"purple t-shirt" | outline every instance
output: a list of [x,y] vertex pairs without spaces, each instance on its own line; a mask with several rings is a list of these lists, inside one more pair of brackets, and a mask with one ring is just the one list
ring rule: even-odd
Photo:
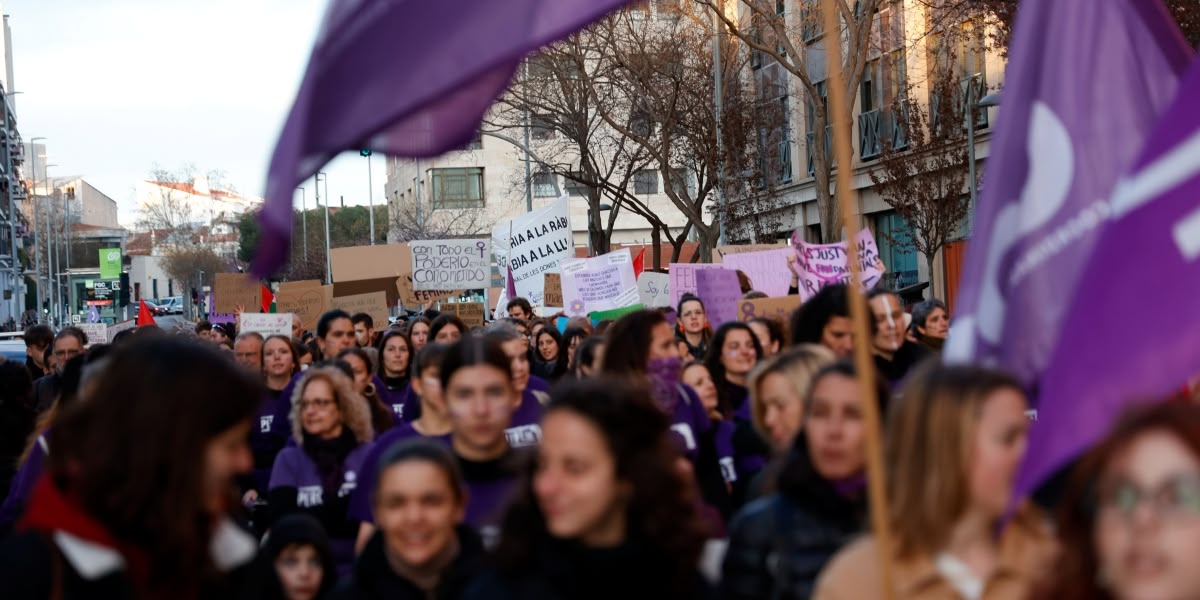
[[500,526],[505,512],[519,485],[520,479],[515,468],[514,451],[510,450],[505,456],[495,460],[482,462],[471,461],[456,455],[463,473],[469,496],[464,521],[479,532],[486,546],[490,548],[499,540]]
[[680,396],[672,414],[670,415],[671,421],[670,429],[681,444],[681,448],[686,456],[694,463],[698,457],[699,449],[699,436],[707,432],[711,426],[711,421],[703,404],[694,390],[685,384],[679,384],[677,388]]
[[48,438],[50,429],[47,429],[40,434],[27,459],[17,471],[12,481],[8,494],[0,508],[0,529],[8,528],[14,524],[23,514],[29,498],[38,480],[44,471],[47,454],[43,445]]
[[397,398],[393,399],[389,390],[383,380],[377,374],[371,376],[371,382],[375,390],[376,396],[391,412],[394,426],[398,426],[404,423],[403,413],[404,409],[402,398],[404,391],[402,389],[395,393]]
[[737,480],[737,471],[735,467],[735,456],[733,446],[733,436],[735,427],[732,422],[721,420],[713,423],[715,428],[714,435],[714,443],[720,468],[724,479],[728,483],[732,483]]
[[[279,452],[287,443],[290,431],[290,424],[284,431],[276,431],[273,426],[278,412],[278,404],[284,396],[269,392],[260,403],[255,426],[251,430],[250,443],[254,459],[254,467],[253,471],[254,489],[264,496],[268,487],[274,461]],[[288,418],[286,414],[282,419],[286,422]]]
[[[748,425],[752,424],[751,407],[748,388],[725,381],[726,392],[734,409],[733,426],[740,422]],[[739,452],[735,453],[734,462],[738,477],[747,480],[764,468],[769,457],[764,453],[755,452],[751,453]]]
[[[349,517],[365,522],[373,522],[373,515],[370,501],[382,459],[387,450],[406,439],[423,436],[409,422],[384,433],[376,439],[365,456],[358,474],[358,484],[351,495],[349,510]],[[449,448],[451,438],[449,434],[429,438],[445,443]]]
[[[282,487],[292,487],[296,489],[296,507],[303,511],[310,511],[324,504],[322,481],[316,463],[299,447],[287,447],[280,451],[273,468],[269,486],[271,490]],[[343,499],[353,493],[358,484],[358,474],[371,445],[364,443],[357,446],[347,456],[344,462],[344,476],[337,495]],[[330,540],[334,559],[342,572],[354,563],[354,537],[345,538],[331,535]]]
[[510,447],[517,448],[535,446],[540,442],[542,434],[540,424],[543,407],[531,388],[527,387],[523,393],[521,403],[511,417],[509,427],[504,431]]
[[393,412],[397,425],[414,420],[419,416],[419,409],[415,410],[413,405],[417,402],[407,378],[399,380],[403,384],[395,387],[388,385],[388,380],[376,375],[372,377],[377,394],[381,401]]
[[526,387],[526,392],[533,391],[548,393],[551,386],[549,382],[535,375],[530,374],[529,381]]

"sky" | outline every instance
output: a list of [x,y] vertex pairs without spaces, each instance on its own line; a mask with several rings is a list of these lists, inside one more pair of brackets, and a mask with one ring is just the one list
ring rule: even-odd
[[[300,83],[326,4],[326,0],[2,0],[3,13],[9,16],[13,50],[15,102],[18,128],[24,140],[44,136],[50,177],[78,175],[118,202],[120,223],[130,227],[135,219],[134,186],[157,165],[173,171],[190,162],[201,172],[219,170],[242,193],[262,197],[271,153]],[[371,158],[373,186],[368,186],[367,160],[356,153],[343,155],[327,166],[329,196],[345,196],[345,204],[367,204],[369,189],[381,204],[386,173],[382,155]],[[313,207],[312,183],[308,184],[308,207]]]

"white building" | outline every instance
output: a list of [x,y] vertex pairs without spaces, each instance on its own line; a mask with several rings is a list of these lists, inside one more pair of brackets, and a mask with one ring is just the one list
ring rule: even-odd
[[229,189],[222,189],[211,187],[207,176],[197,176],[190,182],[158,181],[141,180],[135,183],[135,200],[139,209],[148,205],[163,203],[173,203],[178,206],[188,215],[187,223],[196,226],[202,225],[215,226],[219,223],[234,220],[240,215],[261,205],[263,198],[241,194]]

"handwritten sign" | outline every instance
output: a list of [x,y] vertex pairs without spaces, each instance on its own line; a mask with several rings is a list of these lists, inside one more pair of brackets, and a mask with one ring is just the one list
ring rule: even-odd
[[102,323],[79,323],[75,326],[83,331],[88,340],[88,345],[103,344],[108,344],[108,328],[106,324]]
[[707,319],[714,328],[727,322],[737,320],[738,303],[741,299],[742,295],[736,271],[725,269],[705,269],[696,272],[695,276],[697,289],[697,295],[704,303]]
[[[793,234],[793,245],[799,253],[798,264],[800,275],[800,296],[805,300],[811,298],[818,290],[827,285],[841,283],[849,283],[850,279],[849,253],[847,244],[843,242],[831,244],[811,244],[804,242],[798,237],[797,232]],[[864,228],[854,238],[856,260],[858,260],[861,276],[859,283],[864,290],[869,290],[878,283],[886,271],[879,254],[875,240],[869,229]]]
[[238,333],[256,332],[266,337],[273,335],[291,336],[293,317],[292,313],[240,313],[238,323]]
[[373,293],[339,297],[334,297],[332,303],[333,308],[341,309],[352,315],[362,312],[370,315],[377,327],[384,328],[389,321],[389,313],[384,292],[371,292]]
[[779,320],[783,323],[787,323],[791,315],[802,303],[800,296],[787,296],[779,298],[764,298],[749,300],[740,300],[738,307],[738,320],[744,322],[757,318],[770,318]]
[[686,293],[696,294],[696,271],[710,269],[721,269],[722,265],[691,263],[670,263],[669,268],[669,280],[670,306],[677,306],[680,297]]
[[117,334],[123,331],[136,328],[136,318],[124,321],[119,322],[107,327],[107,339],[110,341],[115,338]]
[[770,250],[726,255],[723,263],[726,269],[740,270],[750,279],[753,289],[773,297],[786,296],[790,287],[792,273],[788,265],[788,256],[795,257],[797,252],[792,248],[784,246],[777,246]]
[[276,313],[287,313],[295,315],[305,330],[315,330],[320,316],[330,308],[331,298],[327,297],[320,280],[302,280],[304,281],[286,282],[281,283],[276,293]]
[[492,232],[493,248],[501,274],[511,267],[517,295],[526,298],[535,307],[545,306],[543,273],[558,270],[560,261],[571,258],[574,253],[574,238],[570,223],[568,197],[562,197],[552,204],[495,226]]
[[648,272],[642,273],[638,278],[638,287],[641,303],[647,307],[666,307],[671,306],[669,287],[670,276],[666,273]]
[[558,273],[546,273],[544,285],[544,305],[550,307],[564,307],[561,275]]
[[406,307],[416,307],[431,304],[450,297],[460,295],[463,291],[415,290],[413,279],[410,274],[405,274],[396,279],[396,285],[399,295],[399,302]]
[[214,313],[234,313],[241,307],[250,309],[261,306],[261,283],[249,275],[240,273],[217,273],[215,277],[214,292]]
[[461,302],[457,303],[443,303],[440,308],[442,313],[455,314],[469,327],[480,327],[484,325],[486,307],[484,303],[480,302]]
[[633,270],[632,258],[628,249],[622,249],[597,257],[562,261],[561,265],[564,312],[569,316],[584,316],[591,312],[606,311],[636,304],[640,298]]
[[420,241],[410,242],[412,261],[412,274],[414,289],[418,291],[431,290],[442,290],[446,291],[488,288],[491,280],[491,240],[462,240],[450,239],[448,240]]

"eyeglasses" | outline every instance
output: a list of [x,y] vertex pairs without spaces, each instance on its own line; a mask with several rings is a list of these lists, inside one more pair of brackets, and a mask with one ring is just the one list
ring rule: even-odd
[[301,411],[303,411],[310,407],[314,407],[320,409],[324,409],[336,405],[336,400],[322,398],[321,399],[307,400],[303,400],[299,401],[298,405]]
[[1119,480],[1101,487],[1098,494],[1099,514],[1100,518],[1128,523],[1139,506],[1145,501],[1149,501],[1156,515],[1165,520],[1183,520],[1200,517],[1200,472],[1175,476],[1168,479],[1153,489],[1147,490],[1128,480]]

